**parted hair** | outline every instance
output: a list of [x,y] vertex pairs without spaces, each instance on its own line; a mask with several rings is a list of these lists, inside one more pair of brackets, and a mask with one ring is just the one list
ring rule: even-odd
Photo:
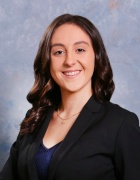
[[95,66],[92,78],[92,86],[94,98],[98,101],[103,103],[109,101],[113,93],[115,87],[113,79],[113,74],[109,59],[106,50],[101,36],[99,32],[92,22],[86,18],[78,15],[64,14],[55,19],[48,27],[45,31],[40,42],[36,57],[34,63],[34,75],[35,81],[33,86],[27,96],[27,100],[32,104],[32,108],[28,111],[27,115],[23,120],[20,127],[20,134],[26,134],[31,133],[39,128],[40,124],[47,112],[49,106],[53,106],[57,109],[61,101],[61,95],[59,86],[55,82],[51,76],[50,71],[50,63],[51,39],[56,29],[60,26],[64,24],[74,24],[81,28],[90,37],[94,51],[95,55]]

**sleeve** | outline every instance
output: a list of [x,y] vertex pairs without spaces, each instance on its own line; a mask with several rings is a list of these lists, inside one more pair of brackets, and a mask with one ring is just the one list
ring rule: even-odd
[[11,147],[10,152],[10,153],[9,157],[4,166],[0,174],[0,180],[17,180],[20,178],[18,178],[17,163],[18,149],[18,145],[20,140],[18,140],[22,138],[20,137],[22,136],[18,135],[16,142],[15,141]]
[[140,132],[139,121],[136,115],[131,113],[127,119],[126,117],[120,128],[118,133],[115,148],[115,159],[116,173],[119,180],[140,180]]
[[[18,148],[23,137],[24,136],[19,134],[16,141],[15,141],[11,147],[10,152],[10,153],[9,157],[4,166],[1,172],[0,173],[0,180],[19,180],[18,175],[18,169],[17,165],[18,157]],[[30,113],[30,110],[28,110],[25,117],[28,117]]]

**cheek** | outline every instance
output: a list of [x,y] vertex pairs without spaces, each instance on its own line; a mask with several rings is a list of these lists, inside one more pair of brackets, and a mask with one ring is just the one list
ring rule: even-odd
[[56,81],[60,75],[60,67],[59,63],[55,62],[57,61],[52,61],[50,64],[50,73],[53,79]]
[[88,74],[91,78],[94,72],[94,65],[90,65],[90,66],[88,70]]
[[58,67],[58,66],[56,61],[52,61],[51,59],[50,66],[50,71],[52,72],[57,71]]
[[94,71],[95,63],[95,55],[93,54],[88,58],[90,58],[89,62],[89,66],[92,70],[93,71]]
[[90,56],[90,60],[89,58],[87,62],[85,65],[86,66],[88,75],[91,76],[93,75],[95,66],[95,61],[93,57],[92,60]]
[[53,58],[55,59],[51,59],[50,64],[50,68],[56,70],[60,70],[60,69],[62,65],[62,60],[61,59],[57,59]]
[[88,56],[87,58],[82,61],[84,67],[91,72],[92,71],[94,71],[95,61],[94,57],[92,56]]

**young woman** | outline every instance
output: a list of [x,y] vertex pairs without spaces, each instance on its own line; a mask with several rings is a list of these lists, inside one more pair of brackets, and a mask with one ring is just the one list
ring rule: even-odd
[[35,82],[33,87],[27,97],[28,101],[32,104],[32,108],[28,111],[26,116],[21,125],[20,131],[16,141],[11,148],[10,155],[0,175],[0,180],[94,180],[140,180],[140,131],[138,119],[136,115],[110,102],[110,99],[114,90],[113,74],[107,54],[101,37],[97,29],[87,18],[75,15],[65,14],[56,18],[50,25],[45,32],[39,46],[34,65]]

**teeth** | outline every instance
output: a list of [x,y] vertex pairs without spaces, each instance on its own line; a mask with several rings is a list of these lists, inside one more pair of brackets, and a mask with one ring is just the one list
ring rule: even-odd
[[72,72],[64,72],[65,75],[69,76],[73,76],[79,73],[81,71],[74,71]]

